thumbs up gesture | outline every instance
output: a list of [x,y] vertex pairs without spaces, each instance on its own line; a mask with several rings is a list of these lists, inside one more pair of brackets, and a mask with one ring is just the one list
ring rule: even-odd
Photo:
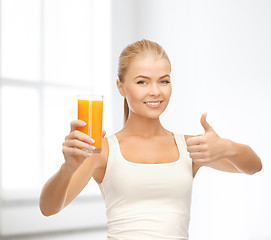
[[187,147],[188,152],[194,163],[198,164],[211,163],[225,157],[225,147],[224,139],[220,138],[218,135],[206,120],[207,114],[208,113],[203,113],[200,121],[202,126],[204,129],[205,133],[201,135],[191,137],[186,141]]

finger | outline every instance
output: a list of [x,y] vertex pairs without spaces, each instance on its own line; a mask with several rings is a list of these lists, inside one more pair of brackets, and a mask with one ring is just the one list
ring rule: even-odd
[[193,159],[193,161],[195,164],[199,164],[203,165],[204,163],[204,165],[208,164],[212,162],[210,159]]
[[77,139],[81,141],[83,141],[90,144],[93,144],[95,141],[86,134],[81,132],[77,130],[72,131],[68,136],[67,135],[65,139],[68,140],[73,139]]
[[204,160],[202,159],[193,159],[193,163],[196,164],[200,165],[204,163]]
[[78,140],[76,139],[71,139],[73,140],[68,140],[63,143],[63,147],[64,146],[72,148],[77,148],[84,149],[89,151],[93,151],[95,148],[94,146]]
[[82,157],[86,158],[93,155],[92,154],[92,153],[87,152],[87,151],[77,148],[71,148],[64,146],[63,149],[63,153],[76,157]]
[[102,137],[104,138],[106,134],[106,130],[102,130]]
[[187,140],[186,141],[187,147],[189,146],[202,144],[205,143],[206,143],[206,139],[204,135],[202,135],[200,136],[191,137]]
[[187,149],[187,151],[191,153],[194,152],[203,152],[207,150],[206,146],[204,145],[191,145],[193,146],[188,146]]
[[81,120],[74,120],[72,121],[71,121],[70,125],[71,131],[70,129],[71,132],[77,129],[79,128],[77,127],[83,127],[87,124],[83,121]]
[[209,124],[206,119],[207,115],[207,113],[203,113],[200,121],[203,128],[204,128],[205,132],[212,131],[213,129]]
[[194,152],[196,153],[189,153],[189,155],[192,159],[193,160],[201,159],[205,159],[205,155],[203,153],[199,152]]

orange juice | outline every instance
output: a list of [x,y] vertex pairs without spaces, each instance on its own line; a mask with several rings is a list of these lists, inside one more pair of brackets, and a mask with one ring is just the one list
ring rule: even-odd
[[[94,145],[96,149],[94,151],[95,153],[99,153],[101,152],[102,144],[102,128],[103,104],[103,100],[95,100],[86,99],[86,97],[79,98],[81,97],[79,95],[78,100],[78,118],[79,120],[83,120],[87,124],[83,127],[79,127],[81,128],[77,129],[88,135],[93,139],[95,140]],[[102,99],[102,95],[101,98]]]

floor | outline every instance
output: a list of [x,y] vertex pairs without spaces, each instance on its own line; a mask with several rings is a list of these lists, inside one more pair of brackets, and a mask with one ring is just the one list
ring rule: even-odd
[[62,233],[52,233],[48,234],[30,235],[24,236],[18,237],[20,236],[4,237],[0,237],[1,240],[106,240],[107,231],[105,230],[97,230],[93,231],[87,230],[83,230],[79,231],[74,231]]

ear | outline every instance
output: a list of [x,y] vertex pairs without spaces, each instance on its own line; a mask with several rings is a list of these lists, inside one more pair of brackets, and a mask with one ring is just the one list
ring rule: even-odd
[[124,97],[126,96],[123,88],[123,84],[118,78],[117,81],[116,81],[118,89],[121,95]]

